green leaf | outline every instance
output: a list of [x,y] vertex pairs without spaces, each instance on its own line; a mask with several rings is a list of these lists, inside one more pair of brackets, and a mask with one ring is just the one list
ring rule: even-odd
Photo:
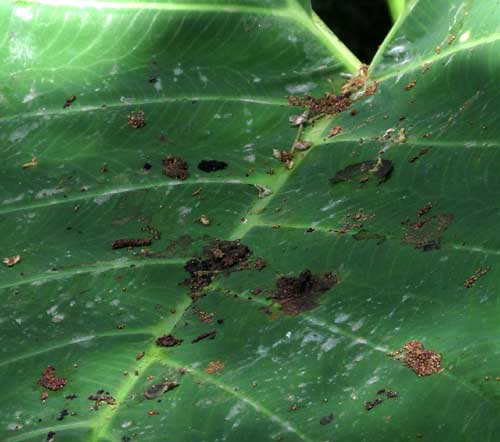
[[[0,268],[2,301],[0,366],[2,402],[0,418],[0,439],[8,441],[44,441],[51,430],[59,441],[259,440],[312,441],[393,440],[496,441],[499,435],[499,307],[495,291],[500,248],[496,233],[497,218],[499,95],[497,84],[499,26],[489,1],[420,0],[399,19],[370,68],[370,81],[379,80],[376,94],[358,99],[347,111],[309,126],[302,137],[316,144],[296,157],[291,171],[273,157],[273,149],[289,149],[296,136],[287,119],[303,110],[286,106],[286,95],[338,91],[347,72],[356,73],[359,63],[318,20],[305,1],[139,1],[37,0],[1,4],[0,142],[4,160],[1,176],[0,227],[3,256],[21,256],[20,263]],[[240,241],[252,250],[251,263],[262,257],[267,267],[213,275],[210,285],[191,299],[184,265],[214,239]],[[295,316],[280,308],[276,285],[279,276],[296,276],[308,268],[316,275],[333,271],[340,281]],[[386,352],[398,350],[413,339],[442,354],[443,372],[422,378]],[[182,182],[162,175],[162,160],[168,153],[186,159],[190,177]],[[62,390],[49,391],[36,383],[49,363],[68,383]],[[112,250],[113,240],[156,236],[150,226],[162,232],[150,247]],[[181,384],[152,401],[143,392],[166,377]],[[226,161],[228,168],[208,174],[196,168],[201,160]],[[376,399],[381,388],[399,393],[367,412],[363,402]],[[103,389],[117,402],[98,406],[86,398]],[[129,128],[127,116],[144,109],[146,127]],[[184,342],[169,348],[155,345],[156,338],[170,333]],[[379,154],[394,167],[381,178]],[[193,338],[216,329],[216,337],[192,343]],[[340,134],[328,139],[331,127],[342,127]],[[315,285],[303,275],[305,292]],[[334,176],[353,178],[346,182],[331,182]],[[207,226],[198,221],[203,214],[211,221]],[[57,420],[64,408],[70,415]]]

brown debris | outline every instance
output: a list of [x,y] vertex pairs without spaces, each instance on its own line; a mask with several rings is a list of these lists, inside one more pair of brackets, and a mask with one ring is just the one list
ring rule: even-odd
[[343,224],[341,228],[334,231],[337,233],[344,234],[349,232],[352,230],[359,229],[363,228],[365,222],[374,217],[374,215],[366,214],[363,209],[359,209],[355,214],[348,213],[343,220]]
[[281,162],[284,163],[287,168],[288,169],[292,169],[294,165],[294,154],[293,152],[289,152],[285,150],[281,150],[273,149],[273,156]]
[[41,401],[45,401],[49,396],[48,392],[44,391],[41,394],[41,398],[40,396]]
[[93,409],[97,410],[103,403],[105,403],[109,405],[116,405],[116,401],[110,394],[109,396],[109,392],[105,392],[104,390],[98,390],[95,395],[90,395],[87,399],[95,402]]
[[453,220],[453,215],[449,214],[443,214],[431,216],[427,216],[433,205],[428,205],[417,212],[417,219],[414,221],[407,219],[401,223],[407,228],[403,238],[404,243],[413,245],[417,249],[425,251],[428,251],[440,249],[441,245],[441,236],[451,223]]
[[342,86],[341,91],[342,94],[351,94],[356,92],[364,87],[368,79],[368,68],[369,68],[366,64],[362,64],[359,69],[358,75],[352,77]]
[[155,342],[157,346],[166,347],[172,347],[178,345],[180,345],[183,341],[184,340],[180,339],[177,338],[171,334],[167,335],[164,335],[160,337],[157,338]]
[[378,160],[369,160],[358,163],[352,164],[337,172],[335,176],[330,179],[331,184],[335,184],[343,182],[349,182],[356,178],[359,183],[364,183],[370,180],[374,176],[378,178],[378,185],[386,181],[390,175],[393,169],[393,163],[389,160],[383,160],[379,158]]
[[[298,115],[294,115],[289,117],[289,122],[292,127],[295,127],[300,126],[306,123],[308,119],[309,115],[309,110],[305,110],[302,114]],[[290,97],[293,98],[297,98],[295,97]]]
[[211,222],[207,215],[201,215],[199,219],[197,221],[201,224],[205,226],[211,225],[210,224]]
[[205,339],[209,339],[212,340],[216,337],[217,331],[215,330],[211,330],[211,331],[204,333],[195,338],[191,341],[193,343],[197,343]]
[[209,374],[213,374],[221,372],[224,368],[224,364],[220,361],[210,361],[206,369],[205,368],[205,372]]
[[398,138],[396,142],[398,144],[402,144],[406,142],[406,135],[405,128],[401,128],[399,129]]
[[326,115],[333,115],[344,111],[352,104],[352,100],[350,98],[350,93],[338,95],[330,93],[325,93],[324,97],[316,98],[308,95],[304,97],[300,97],[292,96],[288,97],[289,104],[292,106],[308,107],[308,113],[305,119],[304,118],[298,119],[294,119],[295,125],[304,124],[307,120],[307,116],[314,118]]
[[213,319],[215,315],[216,314],[203,311],[196,305],[193,307],[193,311],[198,317],[201,322],[209,324],[213,322]]
[[367,411],[369,411],[375,407],[379,405],[383,402],[381,399],[377,398],[373,401],[366,401],[364,402],[364,406]]
[[367,96],[371,96],[375,94],[378,88],[378,86],[379,82],[375,80],[370,84],[367,86],[364,95]]
[[180,385],[178,382],[165,379],[164,381],[158,384],[154,384],[149,387],[144,393],[144,397],[149,400],[154,400],[161,396],[167,392],[172,390],[176,388]]
[[112,249],[130,248],[150,246],[152,242],[151,238],[137,238],[135,239],[120,239],[113,241],[112,245]]
[[159,415],[159,412],[156,410],[148,410],[147,414],[151,416]]
[[38,163],[36,157],[32,157],[31,161],[23,164],[21,167],[24,169],[36,167]]
[[312,147],[313,143],[312,142],[299,139],[298,140],[294,142],[292,150],[306,151],[307,150],[311,147]]
[[56,442],[56,432],[52,431],[49,431],[47,435],[47,442]]
[[416,340],[414,340],[405,344],[404,348],[388,354],[390,356],[402,361],[404,365],[412,369],[417,376],[429,376],[433,374],[442,372],[444,370],[441,366],[442,355],[431,350],[425,349],[422,343]]
[[39,384],[48,389],[54,391],[60,390],[60,389],[64,388],[67,383],[67,379],[63,378],[59,378],[55,376],[56,369],[50,365],[44,370],[42,377],[38,380],[38,384]]
[[144,351],[139,353],[135,356],[136,361],[137,360],[141,360],[145,355],[145,352]]
[[273,301],[281,305],[281,309],[284,314],[293,316],[305,311],[311,310],[318,306],[318,302],[321,294],[329,290],[338,283],[338,278],[334,273],[314,274],[309,270],[305,270],[297,276],[287,277],[279,277],[276,289],[270,298]]
[[132,128],[137,129],[145,127],[146,124],[144,110],[143,111],[142,109],[135,112],[130,113],[128,116],[128,125]]
[[329,133],[328,138],[331,138],[336,136],[342,132],[342,127],[338,125],[332,128],[331,129]]
[[378,391],[377,390],[377,395],[384,395],[388,398],[394,398],[398,397],[398,394],[395,392],[389,389],[382,389]]
[[171,155],[167,155],[163,160],[163,171],[165,176],[169,177],[174,179],[183,180],[187,179],[189,175],[188,170],[188,165],[186,161],[179,157]]
[[484,268],[477,268],[472,276],[467,279],[464,283],[464,287],[467,288],[471,288],[479,279],[485,275],[490,271],[491,271],[491,268],[492,267],[488,266]]
[[3,263],[9,267],[12,267],[17,264],[21,261],[21,259],[20,255],[16,255],[11,257],[6,257],[3,259]]
[[153,239],[157,240],[161,239],[161,232],[157,229],[154,227],[150,225],[147,225],[143,227],[140,229],[144,232],[149,233],[153,236]]
[[417,217],[421,217],[427,214],[433,208],[433,204],[432,203],[428,203],[427,205],[418,210],[417,215]]
[[71,98],[66,99],[66,100],[63,106],[63,109],[69,108],[76,100],[77,98],[76,96],[72,96]]
[[185,282],[190,283],[193,292],[197,292],[202,288],[208,285],[217,274],[240,270],[242,265],[246,262],[251,253],[250,249],[238,241],[232,241],[216,240],[204,248],[202,257],[193,258],[186,263],[184,268],[192,277]]
[[417,82],[416,80],[414,80],[410,81],[406,86],[405,88],[407,91],[411,91],[409,90],[413,89]]

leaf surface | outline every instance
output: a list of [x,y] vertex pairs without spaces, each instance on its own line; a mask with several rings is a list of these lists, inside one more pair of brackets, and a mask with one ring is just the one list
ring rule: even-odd
[[[0,437],[10,442],[46,440],[48,431],[56,431],[57,441],[270,440],[303,441],[354,440],[358,441],[415,440],[498,440],[499,313],[495,287],[500,246],[496,233],[498,173],[498,24],[489,1],[418,0],[398,21],[370,68],[371,80],[381,81],[374,95],[357,100],[348,111],[307,127],[304,137],[316,144],[297,158],[291,171],[271,156],[273,148],[288,149],[296,136],[287,119],[303,109],[288,107],[285,96],[339,90],[346,72],[356,73],[358,62],[316,18],[305,1],[118,2],[37,0],[0,5],[0,53],[5,61],[0,77],[0,140],[4,161],[1,173],[0,227],[3,256],[21,255],[19,264],[0,268],[2,411],[0,415]],[[214,239],[242,241],[267,267],[217,275],[194,305],[189,295],[184,265]],[[340,282],[319,298],[319,306],[290,317],[268,299],[280,276],[296,276],[308,268],[315,274],[334,271]],[[415,339],[443,355],[443,373],[418,378],[407,366],[385,354]],[[334,184],[329,180],[350,165],[377,160],[380,150],[394,168],[384,182],[351,180]],[[38,380],[49,363],[69,384],[41,402]],[[190,177],[183,182],[162,175],[162,159],[170,153],[188,161]],[[162,232],[145,254],[140,248],[112,250],[115,239],[153,237],[152,227]],[[152,401],[143,392],[166,377],[181,384]],[[399,395],[366,412],[363,402],[375,400],[380,389],[393,389]],[[96,411],[88,397],[101,389],[113,396],[116,405],[102,404]],[[201,160],[226,161],[228,168],[208,174],[196,168]],[[155,338],[171,333],[184,342],[171,348],[156,346]],[[131,129],[126,117],[143,109],[146,127]],[[467,288],[463,284],[479,267],[492,269]],[[216,329],[216,337],[193,344],[192,339]],[[343,127],[338,136],[327,138],[334,126]],[[208,227],[197,221],[204,215],[211,221]],[[36,166],[22,169],[36,156]],[[264,187],[273,193],[260,199]],[[70,415],[56,420],[64,408]]]

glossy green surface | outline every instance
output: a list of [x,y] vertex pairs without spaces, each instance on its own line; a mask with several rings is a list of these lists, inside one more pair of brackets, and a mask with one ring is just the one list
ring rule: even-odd
[[[273,148],[289,148],[296,134],[287,119],[299,111],[286,105],[286,95],[339,89],[345,72],[357,72],[357,60],[311,14],[306,1],[113,1],[42,0],[0,3],[0,146],[3,162],[0,172],[0,243],[3,256],[22,255],[20,264],[0,267],[0,393],[0,441],[46,441],[48,431],[56,431],[56,442],[265,441],[496,441],[500,439],[500,327],[497,288],[500,254],[498,189],[500,185],[499,124],[500,14],[497,1],[420,0],[399,19],[371,67],[371,77],[380,81],[376,94],[355,103],[356,117],[347,113],[320,121],[304,135],[316,143],[289,172],[272,155]],[[182,266],[208,242],[206,238],[240,239],[268,264],[261,272],[248,270],[217,278],[196,307],[225,322],[201,323],[182,282],[188,275]],[[308,267],[315,272],[336,271],[341,282],[322,297],[320,307],[293,317],[272,318],[258,310],[270,302],[250,294],[256,288],[273,289],[278,274],[296,274]],[[423,253],[403,241],[406,220],[431,201],[434,214],[454,214],[454,220],[442,236],[441,249]],[[415,338],[443,355],[444,373],[422,378],[385,355]],[[332,186],[328,180],[349,164],[376,159],[380,150],[395,164],[393,173],[383,185],[348,183]],[[149,249],[160,255],[146,258],[138,250],[111,250],[114,239],[145,236],[141,229],[150,224],[163,234]],[[42,403],[36,381],[49,363],[69,384]],[[180,182],[162,176],[161,159],[168,153],[184,156],[190,167],[190,179]],[[370,215],[363,227],[387,240],[354,240],[355,229],[339,235],[347,216],[361,210]],[[142,397],[149,384],[165,377],[177,378],[181,385],[155,402]],[[384,387],[400,394],[368,412],[362,406]],[[230,164],[226,170],[207,175],[196,168],[201,159],[220,159]],[[102,388],[118,401],[94,411],[87,397]],[[155,346],[155,337],[169,332],[185,340],[182,345],[168,349]],[[144,108],[147,125],[137,131],[127,126],[127,114]],[[493,269],[468,290],[463,283],[479,266]],[[217,338],[191,345],[192,338],[216,328]],[[223,361],[225,370],[213,375],[204,371],[210,361]],[[260,200],[255,184],[268,187],[274,194]],[[327,140],[331,126],[342,125],[342,134]],[[425,146],[431,149],[414,163],[407,162]],[[34,156],[39,161],[35,168],[21,169]],[[320,419],[333,412],[334,421],[320,426]],[[195,221],[203,214],[212,222],[206,227]],[[62,422],[55,419],[63,408],[71,412]],[[62,105],[74,94],[78,99],[66,110]],[[381,139],[388,129],[395,129],[392,139]],[[401,127],[407,140],[396,144]],[[146,161],[154,166],[148,173],[142,169]],[[64,396],[74,393],[79,397],[71,402]]]

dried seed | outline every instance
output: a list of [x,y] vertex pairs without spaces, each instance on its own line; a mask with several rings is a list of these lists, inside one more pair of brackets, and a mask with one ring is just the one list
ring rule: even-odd
[[145,127],[146,124],[144,110],[138,110],[138,111],[130,113],[127,118],[128,118],[128,125],[132,128],[137,129]]
[[331,129],[329,133],[328,138],[330,138],[334,137],[342,132],[342,127],[338,125]]
[[37,158],[35,157],[33,157],[30,162],[24,163],[22,166],[23,169],[36,167],[38,163],[37,162]]
[[21,261],[21,259],[20,255],[14,255],[16,256],[8,257],[7,257],[3,259],[3,263],[7,265],[9,267],[11,267],[17,264]]

